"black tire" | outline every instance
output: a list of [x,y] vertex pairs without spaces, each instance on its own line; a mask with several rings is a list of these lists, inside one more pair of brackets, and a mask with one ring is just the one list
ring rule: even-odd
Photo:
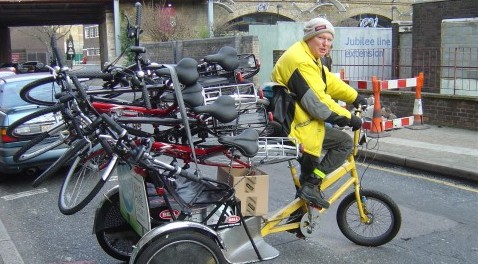
[[[57,86],[54,76],[47,76],[47,77],[39,79],[27,84],[22,88],[20,92],[20,96],[23,100],[32,104],[42,105],[46,106],[50,106],[54,105],[57,101],[54,96],[57,93],[61,92],[61,87]],[[45,88],[41,86],[51,83],[52,88],[51,93],[51,100],[47,100],[41,99],[37,96],[35,96],[35,93],[44,94]]]
[[44,132],[31,140],[26,144],[19,149],[13,156],[13,161],[18,162],[25,161],[36,157],[42,154],[63,144],[67,141],[69,137],[50,136],[48,132]]
[[190,230],[183,231],[179,231],[167,234],[154,238],[139,254],[134,263],[137,264],[161,263],[178,264],[186,263],[205,264],[219,264],[228,263],[217,243],[209,236]]
[[35,122],[35,118],[43,117],[40,119],[44,119],[46,115],[54,115],[59,112],[61,111],[62,106],[60,105],[56,105],[49,107],[40,109],[37,111],[23,117],[17,120],[10,125],[8,126],[7,133],[8,136],[13,137],[20,139],[32,139],[37,136],[44,132],[32,133],[22,133],[17,131],[18,128],[28,122]]
[[75,76],[78,78],[98,79],[102,79],[104,81],[113,80],[114,78],[113,74],[109,73],[105,73],[100,71],[92,72],[94,71],[86,71],[82,72],[78,71],[79,72],[70,72],[70,77]]
[[46,180],[50,178],[59,170],[63,167],[69,164],[70,161],[79,154],[81,149],[85,147],[88,143],[86,139],[82,139],[80,140],[76,140],[73,144],[71,148],[69,149],[39,176],[33,181],[32,185],[33,187],[37,187]]
[[[71,215],[76,213],[85,207],[98,193],[108,179],[113,169],[115,164],[109,164],[117,161],[111,154],[106,152],[98,140],[93,143],[93,147],[86,146],[78,156],[74,160],[62,184],[59,195],[58,204],[60,212],[66,215]],[[103,178],[103,174],[107,175]]]
[[360,193],[366,214],[370,219],[370,223],[363,223],[360,218],[356,201],[355,194],[353,193],[348,194],[339,205],[337,212],[337,220],[338,226],[342,233],[350,240],[358,245],[367,246],[380,246],[390,241],[396,236],[400,229],[401,223],[401,216],[399,208],[391,198],[385,194],[377,191],[369,190],[361,190]]
[[123,261],[129,261],[134,245],[139,241],[140,237],[122,216],[120,210],[120,202],[119,193],[117,192],[107,198],[97,211],[95,217],[95,236],[102,249],[109,255],[114,258]]

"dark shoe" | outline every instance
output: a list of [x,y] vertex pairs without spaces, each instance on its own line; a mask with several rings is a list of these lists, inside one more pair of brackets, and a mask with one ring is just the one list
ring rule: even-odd
[[315,205],[325,209],[329,207],[330,206],[329,202],[324,199],[321,194],[319,190],[316,186],[311,183],[307,182],[304,182],[301,189],[299,191],[299,197],[314,204]]

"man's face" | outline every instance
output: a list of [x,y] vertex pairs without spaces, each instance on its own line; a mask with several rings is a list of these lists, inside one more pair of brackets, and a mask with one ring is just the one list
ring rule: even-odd
[[329,51],[333,42],[333,35],[327,32],[325,32],[317,35],[307,41],[308,46],[311,51],[313,56],[316,58],[322,57],[326,55]]

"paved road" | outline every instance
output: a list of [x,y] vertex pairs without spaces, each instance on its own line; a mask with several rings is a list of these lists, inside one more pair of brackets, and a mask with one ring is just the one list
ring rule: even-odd
[[[478,227],[477,193],[478,188],[451,181],[447,181],[422,172],[408,172],[401,169],[373,165],[368,167],[362,183],[366,188],[380,190],[391,196],[398,204],[401,210],[403,219],[402,228],[396,238],[386,245],[375,248],[366,248],[354,245],[343,236],[338,229],[335,218],[336,205],[332,205],[331,209],[321,218],[320,229],[315,236],[307,240],[300,240],[288,233],[270,235],[265,239],[282,253],[279,257],[266,263],[421,263],[470,263],[478,257],[478,239],[475,234]],[[32,191],[29,180],[12,182],[0,185],[0,215],[11,239],[21,256],[22,261],[7,259],[4,251],[10,256],[11,252],[1,247],[2,257],[7,264],[34,263],[56,264],[63,263],[120,263],[102,252],[91,232],[94,209],[99,199],[94,200],[85,210],[72,216],[62,216],[56,207],[57,195],[61,178],[57,178],[40,187],[49,191],[21,197],[17,194]],[[292,199],[292,187],[289,177],[283,174],[287,169],[284,164],[264,168],[270,175],[270,211],[274,211],[282,204]],[[107,184],[112,187],[117,182],[113,181]],[[6,196],[13,194],[17,196]]]

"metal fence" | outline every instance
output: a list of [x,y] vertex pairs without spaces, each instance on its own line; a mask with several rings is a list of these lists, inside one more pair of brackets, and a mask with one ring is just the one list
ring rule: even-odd
[[46,52],[28,52],[26,55],[26,61],[39,61],[43,63],[48,64],[49,62],[49,60],[47,60],[47,56],[48,57]]
[[331,71],[338,72],[342,69],[345,71],[345,79],[352,80],[371,80],[372,76],[376,76],[378,79],[385,80],[409,78],[417,77],[420,72],[423,72],[425,76],[423,91],[443,94],[473,96],[478,96],[478,47],[458,47],[456,48],[429,48],[415,49],[409,48],[387,49],[336,50],[332,50],[333,66]]

